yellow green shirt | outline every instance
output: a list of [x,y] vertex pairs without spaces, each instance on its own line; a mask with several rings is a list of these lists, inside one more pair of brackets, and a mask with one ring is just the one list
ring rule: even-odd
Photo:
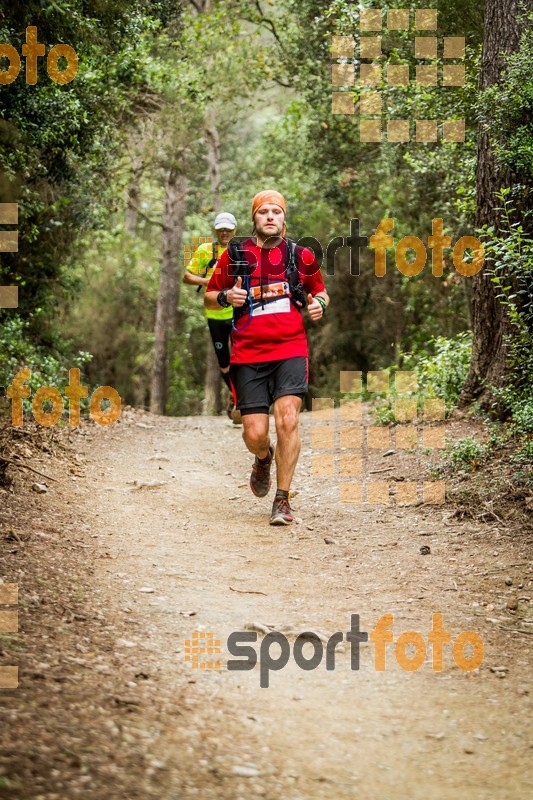
[[[213,256],[213,249],[211,243],[202,243],[194,253],[186,269],[194,275],[210,278],[214,270],[214,266],[207,270],[207,265]],[[233,308],[231,307],[214,310],[205,309],[205,314],[207,318],[223,320],[226,319],[232,319],[233,315]],[[218,258],[225,252],[226,248],[218,244],[215,251]]]

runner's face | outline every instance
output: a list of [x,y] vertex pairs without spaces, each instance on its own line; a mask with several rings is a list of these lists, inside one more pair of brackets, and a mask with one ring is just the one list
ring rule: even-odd
[[266,203],[259,208],[254,217],[254,222],[256,230],[259,236],[266,240],[270,237],[280,237],[282,233],[285,220],[285,215],[280,206],[274,204]]
[[223,228],[214,232],[216,233],[218,242],[220,245],[227,246],[228,243],[235,234],[236,229]]

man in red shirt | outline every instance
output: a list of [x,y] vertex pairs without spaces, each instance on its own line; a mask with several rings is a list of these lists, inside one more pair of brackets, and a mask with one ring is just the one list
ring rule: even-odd
[[304,327],[302,301],[307,299],[307,314],[315,322],[324,316],[329,300],[318,265],[311,251],[297,246],[297,272],[304,294],[296,290],[286,274],[287,259],[290,251],[285,236],[286,203],[282,195],[275,191],[266,190],[257,194],[252,203],[253,236],[240,243],[241,251],[248,265],[249,276],[235,278],[236,271],[230,257],[231,247],[222,255],[207,287],[204,303],[208,310],[232,305],[234,309],[230,378],[236,406],[241,412],[243,423],[243,439],[249,451],[255,455],[250,484],[253,493],[260,498],[267,495],[271,485],[270,472],[274,454],[269,435],[269,408],[273,404],[277,438],[275,456],[277,471],[277,488],[270,524],[291,524],[293,518],[289,502],[289,491],[301,447],[298,425],[298,417],[308,385],[308,346]]

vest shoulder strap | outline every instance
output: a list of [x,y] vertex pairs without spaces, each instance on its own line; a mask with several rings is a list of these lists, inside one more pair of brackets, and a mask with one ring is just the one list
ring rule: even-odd
[[216,242],[212,242],[212,257],[209,261],[206,266],[206,275],[208,271],[208,270],[215,266],[217,261],[217,244]]
[[286,241],[287,251],[287,255],[285,271],[291,294],[291,300],[296,307],[300,310],[306,307],[307,298],[302,284],[298,267],[298,258],[297,245],[294,240],[287,238]]
[[[302,284],[298,267],[298,258],[297,245],[294,240],[287,238],[286,240],[287,254],[285,268],[285,274],[289,287],[293,304],[300,310],[305,308],[307,298]],[[228,246],[229,255],[231,263],[230,270],[231,276],[236,278],[241,277],[245,278],[250,275],[250,269],[248,264],[240,242],[231,240]]]

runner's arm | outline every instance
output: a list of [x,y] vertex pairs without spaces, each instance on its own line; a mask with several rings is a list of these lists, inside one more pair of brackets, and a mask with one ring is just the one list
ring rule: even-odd
[[204,305],[209,310],[218,310],[224,307],[220,305],[217,299],[220,291],[226,291],[226,301],[234,307],[242,307],[246,302],[248,296],[246,290],[242,289],[242,279],[240,276],[235,284],[235,285],[219,290],[207,291],[204,297]]
[[201,286],[206,286],[209,281],[207,274],[207,266],[211,258],[210,254],[206,251],[204,246],[200,245],[194,253],[186,267],[183,277],[183,283],[190,285]]
[[315,294],[313,294],[313,298],[316,298],[321,297],[325,300],[326,304],[326,308],[329,304],[330,300],[329,296],[326,290],[324,289],[324,290],[319,292]]
[[186,284],[201,286],[207,286],[209,282],[209,278],[194,274],[187,269],[186,269],[183,276],[183,282]]
[[308,297],[308,303],[307,308],[310,318],[314,321],[320,320],[324,315],[330,301],[318,264],[313,256],[311,261],[303,259],[303,267],[301,271],[303,272],[303,285]]
[[319,321],[325,314],[325,312],[329,304],[329,297],[326,291],[324,290],[314,295],[309,292],[307,309],[309,316],[313,321]]
[[205,293],[204,298],[204,305],[206,309],[211,310],[219,310],[223,307],[218,303],[217,298],[219,291],[210,291]]
[[206,286],[209,282],[209,278],[204,278],[203,275],[195,275],[192,271],[191,273],[187,268],[183,274],[183,283],[188,283],[192,286]]
[[[226,290],[230,293],[227,299],[230,304],[234,305],[235,299],[232,294],[237,291],[234,285],[235,281],[234,277],[228,275],[229,256],[226,250],[220,258],[214,271],[209,281],[204,297],[204,304],[206,309],[211,310],[219,310],[223,307],[218,303],[217,298],[221,291]],[[243,302],[238,301],[236,304],[243,305],[247,295],[243,291],[244,297]]]

